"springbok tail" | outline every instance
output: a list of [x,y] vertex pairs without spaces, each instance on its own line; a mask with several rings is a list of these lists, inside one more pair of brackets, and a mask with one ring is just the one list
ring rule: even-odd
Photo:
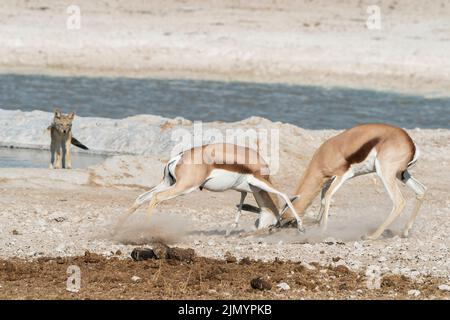
[[421,153],[419,148],[415,142],[414,144],[415,148],[415,152],[412,160],[408,163],[407,168],[409,168],[413,167],[416,163],[418,159],[419,158]]

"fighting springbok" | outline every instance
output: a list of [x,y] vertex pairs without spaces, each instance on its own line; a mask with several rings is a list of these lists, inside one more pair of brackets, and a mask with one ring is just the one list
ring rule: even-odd
[[[396,179],[401,181],[416,193],[416,202],[411,215],[403,231],[403,236],[407,237],[420,209],[427,188],[412,177],[408,170],[415,164],[419,156],[419,149],[404,129],[384,124],[363,124],[349,129],[325,141],[314,154],[306,170],[301,179],[296,193],[297,197],[294,206],[300,216],[304,215],[305,211],[319,192],[321,191],[321,205],[318,216],[322,230],[326,230],[331,198],[346,180],[362,175],[376,172],[382,181],[393,203],[393,208],[390,214],[377,230],[364,238],[369,239],[377,239],[390,224],[399,216],[405,205],[405,201],[401,193]],[[281,214],[289,217],[286,206]]]
[[241,192],[241,199],[235,221],[234,229],[237,225],[244,200],[248,192],[253,193],[257,203],[261,210],[261,214],[256,226],[259,229],[278,224],[280,218],[277,206],[271,197],[270,193],[283,198],[287,205],[291,209],[296,220],[299,231],[303,231],[302,222],[288,197],[283,193],[274,188],[270,182],[268,165],[257,152],[249,148],[231,144],[217,143],[192,148],[181,153],[168,161],[164,169],[164,175],[162,181],[150,190],[137,197],[134,204],[128,211],[128,215],[123,218],[119,224],[124,222],[127,217],[145,203],[149,201],[149,215],[160,202],[187,194],[198,189],[204,189],[217,192],[221,192],[232,189]]

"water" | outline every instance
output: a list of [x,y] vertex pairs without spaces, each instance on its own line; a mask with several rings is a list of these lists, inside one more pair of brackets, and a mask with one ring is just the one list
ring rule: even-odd
[[[11,168],[15,167],[18,168],[48,168],[50,157],[50,151],[46,150],[39,150],[8,148],[0,148],[0,168],[10,167]],[[107,156],[92,154],[71,152],[72,164],[73,168],[86,168],[89,166],[101,163],[107,158]]]
[[139,114],[154,114],[172,118],[179,116],[192,120],[213,121],[237,121],[253,116],[260,116],[275,121],[288,122],[307,129],[344,129],[359,123],[370,122],[384,122],[407,128],[450,128],[450,98],[427,98],[418,96],[372,91],[335,88],[329,89],[318,87],[277,84],[264,84],[187,80],[132,79],[127,78],[56,77],[36,75],[6,75],[0,75],[0,109],[40,110],[51,111],[57,106],[64,111],[76,111],[78,115],[118,118]]

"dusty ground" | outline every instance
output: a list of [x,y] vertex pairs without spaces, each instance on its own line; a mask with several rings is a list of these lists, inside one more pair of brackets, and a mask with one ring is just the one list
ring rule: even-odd
[[[393,275],[384,275],[380,280],[380,287],[376,289],[368,289],[366,274],[351,271],[346,266],[320,266],[316,264],[305,266],[299,262],[285,262],[277,260],[270,262],[254,261],[247,259],[239,261],[229,255],[227,261],[196,257],[191,261],[173,259],[136,261],[121,258],[121,252],[113,257],[107,258],[90,253],[77,257],[40,258],[32,262],[17,259],[7,260],[0,260],[0,298],[5,299],[378,299],[382,298],[399,299],[449,299],[449,293],[437,288],[443,280],[426,276],[419,284],[405,276]],[[81,283],[79,292],[68,292],[67,287],[67,267],[77,265],[81,272]],[[251,286],[251,280],[259,278],[265,281],[264,286]],[[287,284],[284,290],[277,286],[281,283]],[[418,297],[410,293],[420,291]]]
[[76,0],[81,10],[81,30],[67,30],[68,3],[55,0],[4,0],[0,5],[0,70],[4,72],[46,73],[88,75],[108,75],[258,81],[376,88],[414,93],[450,95],[450,61],[447,56],[450,49],[450,5],[447,1],[395,0],[376,1],[381,10],[381,30],[369,30],[366,26],[368,6],[375,3],[367,0],[307,1],[280,0],[274,1],[217,1],[209,2],[194,0],[149,1],[127,0],[96,1]]
[[[391,208],[390,200],[379,182],[369,175],[349,181],[336,195],[332,205],[328,232],[320,234],[316,226],[308,226],[306,234],[300,236],[293,228],[261,236],[248,236],[256,217],[254,213],[244,213],[239,228],[228,237],[224,234],[233,220],[239,194],[233,191],[218,193],[199,191],[162,203],[150,219],[142,208],[119,228],[119,232],[114,235],[112,231],[119,218],[145,188],[138,185],[143,181],[148,185],[157,184],[163,163],[150,156],[144,157],[126,156],[119,158],[118,165],[113,162],[86,170],[0,169],[0,258],[7,259],[25,258],[36,261],[23,268],[39,268],[36,259],[44,257],[71,257],[83,255],[86,250],[108,257],[113,257],[118,249],[123,253],[119,258],[128,257],[135,245],[147,245],[157,239],[183,248],[193,248],[199,256],[220,259],[228,252],[240,259],[246,257],[268,261],[278,258],[293,266],[299,261],[335,267],[342,265],[357,273],[365,273],[369,267],[377,267],[382,275],[406,276],[417,284],[432,278],[433,285],[448,285],[450,280],[449,237],[450,224],[449,219],[450,208],[448,166],[448,150],[450,135],[448,130],[416,130],[409,131],[423,152],[417,165],[412,171],[415,177],[430,188],[409,239],[398,237],[412,207],[415,198],[405,187],[401,188],[408,205],[400,218],[380,240],[364,242],[361,237],[376,228],[387,216]],[[275,184],[288,193],[293,190],[309,158],[320,143],[335,132],[303,130],[290,125],[272,124],[280,127],[280,170],[274,177]],[[435,291],[425,291],[420,297],[438,296]],[[317,201],[308,212],[308,217],[318,211]],[[114,262],[124,267],[132,262]],[[10,284],[0,283],[4,289]],[[318,293],[320,297],[325,297],[325,293]],[[244,127],[244,122],[235,124]],[[125,277],[134,276],[130,272]],[[348,296],[355,295],[353,290]],[[394,291],[401,295],[403,291]],[[382,295],[389,291],[380,291]]]

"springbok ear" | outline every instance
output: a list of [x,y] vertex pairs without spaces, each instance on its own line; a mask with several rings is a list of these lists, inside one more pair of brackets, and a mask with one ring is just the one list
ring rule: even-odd
[[55,108],[54,111],[54,117],[56,118],[60,118],[61,116],[61,111],[57,108]]
[[75,116],[75,114],[76,113],[72,112],[68,114],[68,118],[71,120],[73,120]]

